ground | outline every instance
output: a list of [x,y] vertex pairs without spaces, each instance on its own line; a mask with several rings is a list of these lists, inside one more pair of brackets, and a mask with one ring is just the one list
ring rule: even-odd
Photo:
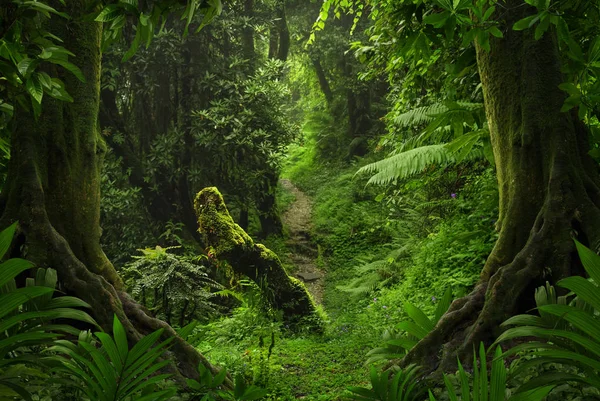
[[294,200],[283,214],[282,219],[284,224],[288,230],[288,237],[286,241],[287,247],[290,251],[288,255],[289,259],[294,267],[293,275],[303,281],[318,305],[323,305],[323,299],[325,276],[325,271],[319,268],[317,263],[318,251],[314,244],[311,241],[311,225],[312,203],[310,198],[296,187],[291,181],[284,179],[279,182],[283,189],[287,191],[294,196]]
[[[281,193],[288,199],[282,218],[287,231],[285,239],[270,239],[266,245],[277,252],[291,274],[303,280],[316,301],[324,310],[329,319],[323,336],[306,333],[291,333],[279,324],[270,320],[259,310],[253,307],[251,301],[232,316],[205,326],[199,337],[203,341],[196,347],[214,363],[227,366],[233,374],[241,373],[270,390],[269,400],[283,401],[301,399],[311,401],[333,401],[342,400],[348,386],[368,385],[368,367],[364,365],[367,352],[380,344],[380,330],[376,329],[371,315],[365,311],[373,312],[336,288],[338,284],[334,276],[329,276],[316,246],[311,240],[313,229],[311,221],[313,206],[312,199],[288,180],[281,180]],[[275,343],[271,355],[267,355],[273,332],[275,336]]]

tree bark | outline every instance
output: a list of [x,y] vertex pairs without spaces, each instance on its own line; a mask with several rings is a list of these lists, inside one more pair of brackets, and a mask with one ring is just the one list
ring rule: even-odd
[[23,111],[16,112],[17,128],[11,139],[11,155],[7,184],[3,189],[4,208],[0,225],[5,226],[14,221],[19,221],[19,242],[23,244],[17,252],[40,267],[51,267],[57,270],[63,291],[87,301],[92,307],[90,312],[105,331],[112,331],[113,314],[117,315],[126,329],[131,343],[160,328],[165,330],[164,335],[175,338],[168,358],[173,360],[170,369],[181,383],[184,377],[197,378],[197,365],[201,363],[215,371],[205,358],[181,338],[165,323],[152,317],[124,291],[122,281],[100,247],[100,171],[105,145],[99,134],[98,125],[102,25],[84,18],[89,11],[86,0],[71,0],[68,5],[71,19],[67,25],[62,20],[52,19],[49,30],[64,40],[64,46],[78,56],[73,60],[81,69],[86,79],[85,83],[79,82],[72,74],[53,71],[63,77],[67,89],[74,99],[73,103],[60,102],[45,96],[43,103],[42,114],[37,121]]
[[326,75],[319,58],[317,57],[311,57],[311,60],[315,69],[321,90],[325,97],[328,104],[330,104],[333,100],[333,93],[330,86]]
[[278,173],[274,171],[270,171],[265,173],[262,185],[263,189],[258,200],[257,207],[261,228],[260,237],[265,238],[271,235],[280,236],[283,234],[283,225],[276,201],[276,191],[278,180]]
[[537,41],[533,38],[533,30],[512,31],[513,22],[533,13],[532,7],[522,7],[522,1],[511,0],[507,2],[503,21],[505,37],[491,41],[491,52],[477,47],[477,57],[496,164],[500,198],[498,223],[499,238],[483,269],[479,283],[470,294],[453,302],[450,309],[432,332],[419,343],[403,360],[403,364],[420,363],[429,371],[437,370],[456,371],[456,353],[467,363],[474,345],[480,341],[492,342],[500,332],[499,325],[510,316],[528,311],[534,304],[534,289],[547,281],[554,282],[566,276],[583,273],[572,239],[573,235],[596,251],[600,246],[600,183],[598,167],[587,154],[589,149],[588,132],[574,113],[560,113],[566,95],[557,87],[563,82],[556,36],[553,28]]
[[290,36],[285,10],[285,0],[279,0],[277,7],[276,16],[277,17],[276,24],[278,32],[279,43],[278,45],[277,58],[282,61],[287,61],[290,45]]
[[198,220],[199,230],[207,244],[211,247],[209,255],[225,260],[231,265],[235,272],[245,275],[257,283],[267,300],[275,309],[283,312],[283,319],[291,328],[309,327],[316,331],[322,331],[323,323],[318,314],[314,301],[302,283],[296,279],[287,275],[278,257],[270,250],[261,244],[255,244],[248,234],[237,224],[232,219],[220,193],[214,186],[204,189],[197,194],[194,204]]

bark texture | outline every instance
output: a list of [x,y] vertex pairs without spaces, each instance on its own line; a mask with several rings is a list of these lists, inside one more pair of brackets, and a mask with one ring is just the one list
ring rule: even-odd
[[203,236],[205,243],[211,247],[210,253],[216,257],[225,260],[231,265],[235,272],[245,275],[257,283],[264,293],[273,308],[282,311],[284,320],[292,327],[308,326],[317,331],[321,331],[323,327],[322,322],[312,298],[302,283],[296,279],[287,275],[277,255],[261,244],[255,244],[251,237],[237,224],[233,220],[229,213],[222,196],[215,186],[204,189],[197,194],[194,205],[198,219],[199,231]]
[[474,344],[480,341],[492,342],[500,332],[499,325],[507,318],[518,313],[524,313],[534,306],[534,289],[547,281],[553,282],[570,275],[583,273],[572,240],[573,235],[597,251],[600,245],[600,184],[598,167],[588,155],[588,132],[574,113],[560,113],[566,95],[557,87],[563,82],[555,32],[551,29],[539,40],[533,39],[533,30],[512,31],[514,22],[532,13],[532,8],[524,7],[521,1],[511,0],[506,2],[506,11],[503,15],[504,38],[492,40],[490,52],[477,48],[477,57],[496,164],[500,198],[498,226],[499,238],[483,269],[479,283],[470,294],[455,301],[435,329],[404,358],[403,364],[420,363],[429,371],[439,370],[456,371],[456,353],[467,363]]
[[7,183],[2,194],[3,212],[0,225],[5,226],[14,221],[20,221],[18,240],[20,248],[13,251],[41,267],[51,267],[57,270],[63,291],[81,298],[92,306],[91,313],[105,331],[111,331],[113,315],[117,315],[123,324],[132,343],[149,333],[160,328],[165,328],[164,336],[176,337],[167,357],[173,360],[170,369],[181,382],[184,377],[197,378],[197,365],[201,363],[216,371],[201,354],[179,337],[173,329],[165,323],[152,317],[124,291],[122,281],[100,246],[100,169],[105,148],[98,129],[102,25],[84,18],[90,11],[85,0],[73,0],[68,3],[71,20],[66,24],[56,19],[55,25],[50,27],[51,31],[64,40],[64,46],[78,56],[73,60],[81,68],[86,82],[80,82],[71,74],[58,71],[52,72],[62,77],[70,94],[74,99],[73,103],[60,102],[44,97],[41,117],[36,121],[28,114],[21,111],[16,113],[17,127],[11,139],[12,150]]

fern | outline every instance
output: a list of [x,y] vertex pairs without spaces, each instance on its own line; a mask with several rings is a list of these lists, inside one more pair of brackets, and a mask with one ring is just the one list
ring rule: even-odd
[[367,184],[383,185],[387,185],[397,180],[406,178],[422,172],[427,167],[434,164],[441,165],[446,165],[455,160],[450,151],[442,144],[421,147],[397,154],[377,162],[364,166],[357,171],[357,174],[366,173],[371,174],[376,173],[368,180]]
[[[393,123],[400,127],[407,127],[433,123],[436,119],[445,114],[456,114],[463,113],[474,114],[483,111],[483,103],[457,102],[445,102],[443,103],[436,103],[426,106],[418,107],[403,113],[392,118]],[[472,118],[468,117],[463,120],[468,121]]]
[[448,108],[442,103],[436,103],[429,105],[415,108],[396,116],[392,118],[393,123],[401,127],[406,127],[431,123],[436,116],[448,110]]
[[421,173],[428,167],[433,165],[444,166],[470,160],[480,159],[484,157],[484,153],[481,148],[482,140],[489,135],[483,114],[483,104],[479,103],[459,102],[444,102],[416,108],[396,116],[391,120],[399,127],[418,126],[427,123],[427,127],[419,134],[405,139],[396,152],[389,157],[377,162],[369,164],[358,170],[357,174],[364,173],[373,174],[367,184],[388,185],[399,180]]

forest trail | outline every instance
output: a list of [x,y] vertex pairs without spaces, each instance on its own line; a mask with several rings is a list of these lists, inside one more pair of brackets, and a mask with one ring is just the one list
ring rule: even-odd
[[323,298],[325,273],[317,266],[318,250],[310,240],[311,224],[312,201],[305,193],[300,190],[290,181],[286,179],[281,179],[280,183],[285,190],[293,194],[295,198],[294,201],[285,212],[282,217],[284,223],[288,228],[289,232],[289,236],[286,242],[290,251],[289,258],[296,267],[296,269],[293,273],[294,276],[304,282],[317,304],[322,304]]

